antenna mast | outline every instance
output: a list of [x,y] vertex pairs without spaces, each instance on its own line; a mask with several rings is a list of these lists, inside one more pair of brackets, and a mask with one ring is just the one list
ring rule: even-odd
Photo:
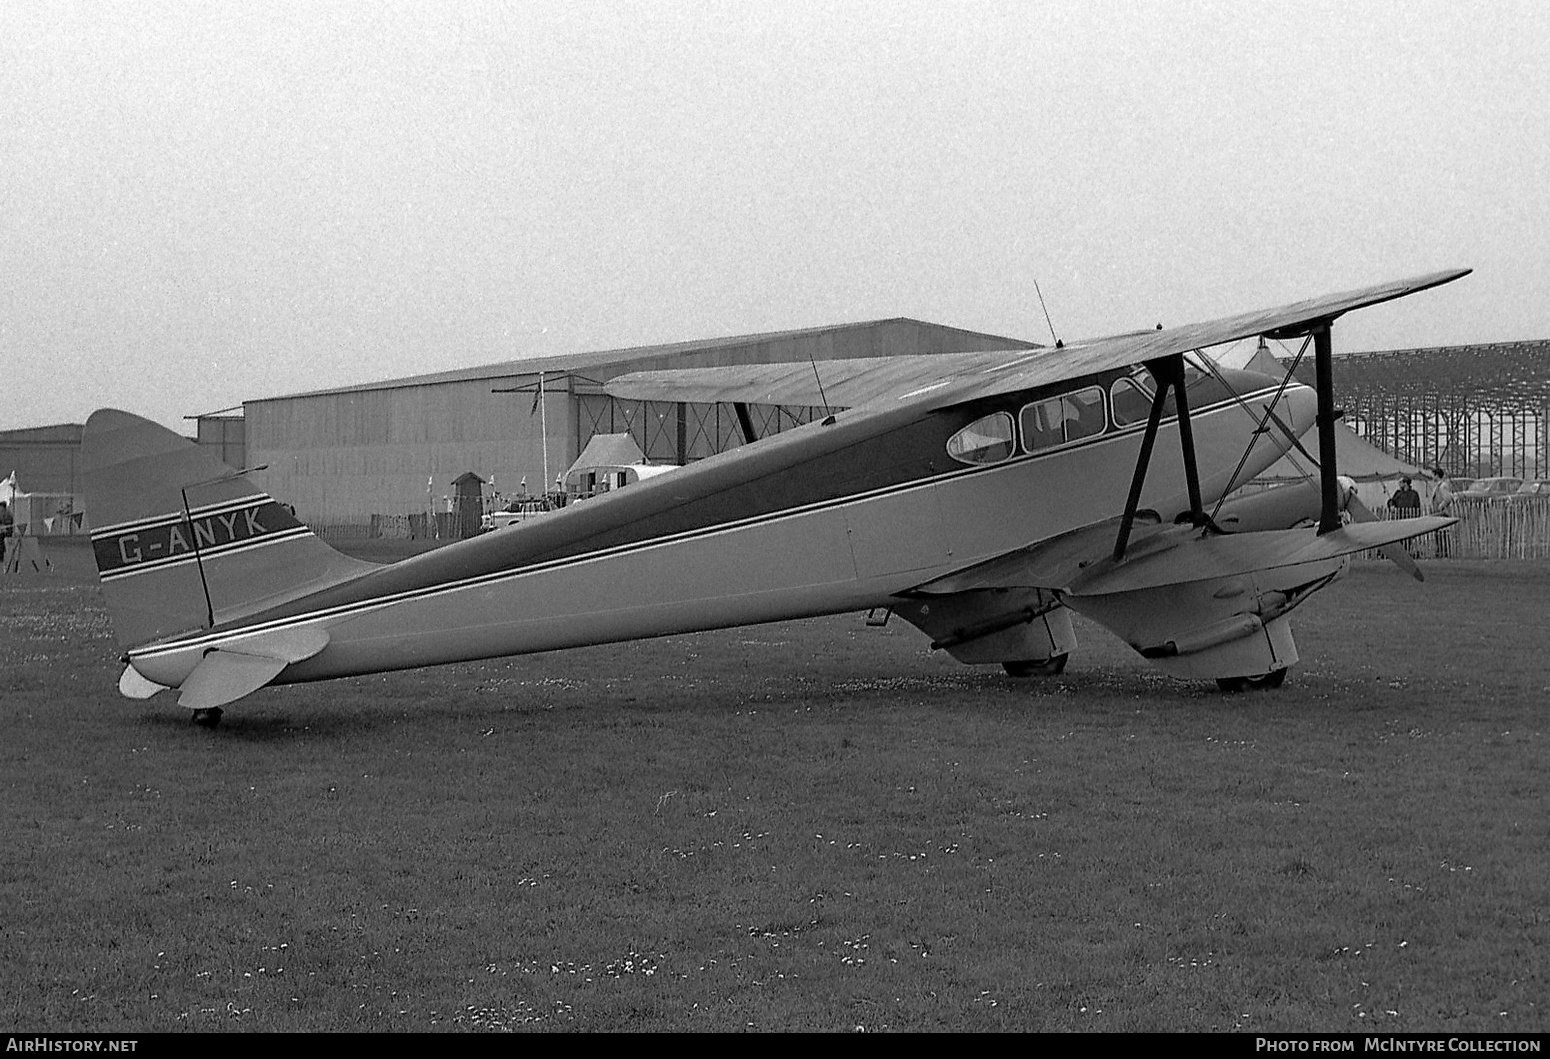
[[1063,341],[1061,341],[1055,331],[1037,280],[1035,278],[1034,282],[1037,295],[1049,329],[1056,348],[1063,348]]

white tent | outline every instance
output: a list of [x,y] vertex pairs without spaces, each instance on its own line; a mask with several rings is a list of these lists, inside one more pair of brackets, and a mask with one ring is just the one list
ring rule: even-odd
[[[1432,494],[1436,485],[1433,475],[1423,469],[1393,457],[1359,436],[1342,423],[1336,423],[1335,430],[1337,472],[1356,481],[1358,497],[1371,509],[1383,508],[1404,479],[1409,478],[1421,498],[1423,510],[1431,510]],[[1294,450],[1256,477],[1255,482],[1263,484],[1280,484],[1318,475],[1317,464]],[[1318,448],[1316,430],[1309,430],[1301,439],[1302,447],[1316,457]]]
[[[1411,478],[1417,483],[1430,480],[1432,475],[1420,468],[1395,458],[1359,436],[1343,424],[1337,423],[1335,427],[1337,472],[1361,482],[1373,482]],[[1305,470],[1316,472],[1315,465],[1294,450],[1260,475],[1257,480],[1282,481],[1303,479]],[[1317,457],[1317,432],[1311,429],[1300,439],[1305,450]]]
[[678,466],[669,464],[651,465],[631,435],[625,433],[596,435],[591,438],[579,457],[564,474],[565,491],[573,497],[583,498],[622,487],[650,477],[676,470]]
[[597,434],[592,437],[576,460],[565,472],[567,476],[584,469],[606,466],[628,466],[648,463],[646,457],[632,436],[627,433]]

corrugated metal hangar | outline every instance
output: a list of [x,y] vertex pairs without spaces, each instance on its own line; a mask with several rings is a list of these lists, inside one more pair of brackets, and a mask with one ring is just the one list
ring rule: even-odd
[[79,485],[81,439],[83,428],[82,424],[59,424],[48,426],[7,430],[0,430],[0,479],[15,472],[19,487],[27,491],[51,493],[76,493]]
[[6,500],[19,531],[31,535],[80,532],[85,514],[78,493],[81,468],[82,424],[57,424],[47,426],[0,431],[0,480],[9,483],[0,487],[0,499]]
[[[329,535],[406,535],[426,512],[450,510],[455,481],[471,472],[483,481],[484,496],[545,492],[595,434],[629,432],[652,463],[687,463],[742,443],[733,410],[715,405],[614,400],[602,392],[602,383],[627,371],[827,360],[1035,347],[1037,343],[901,318],[864,323],[516,361],[362,385],[244,402],[245,459],[259,485],[294,506],[300,518]],[[757,407],[750,410],[761,436],[812,419],[813,409]],[[229,419],[218,430],[224,444],[236,448]],[[200,437],[217,434],[202,416]]]
[[[1348,424],[1394,456],[1428,468],[1439,468],[1448,475],[1543,477],[1550,474],[1550,341],[1541,340],[1351,353],[1336,359],[1336,395],[1346,408]],[[1312,385],[1314,369],[1305,359],[1296,372],[1300,380]]]

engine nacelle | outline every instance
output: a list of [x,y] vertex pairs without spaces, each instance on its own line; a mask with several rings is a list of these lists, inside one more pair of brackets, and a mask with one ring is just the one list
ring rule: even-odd
[[1004,664],[1010,668],[1021,663],[1043,663],[1065,656],[1077,646],[1069,614],[1051,592],[1035,588],[996,588],[918,597],[896,605],[894,611],[932,638],[932,647],[946,649],[956,660],[968,664]]

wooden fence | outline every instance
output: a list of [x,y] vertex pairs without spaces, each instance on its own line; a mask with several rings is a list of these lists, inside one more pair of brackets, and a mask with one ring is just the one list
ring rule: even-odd
[[[1405,546],[1411,555],[1419,559],[1517,559],[1550,558],[1550,501],[1496,501],[1455,499],[1443,513],[1461,519],[1455,526],[1408,542]],[[1368,552],[1364,557],[1381,558],[1380,552]],[[1393,512],[1381,512],[1380,517],[1391,517]]]
[[461,522],[454,513],[439,513],[433,516],[424,512],[404,515],[371,515],[368,522],[320,524],[312,527],[315,533],[324,540],[393,539],[418,540],[437,538],[444,540],[458,540]]

